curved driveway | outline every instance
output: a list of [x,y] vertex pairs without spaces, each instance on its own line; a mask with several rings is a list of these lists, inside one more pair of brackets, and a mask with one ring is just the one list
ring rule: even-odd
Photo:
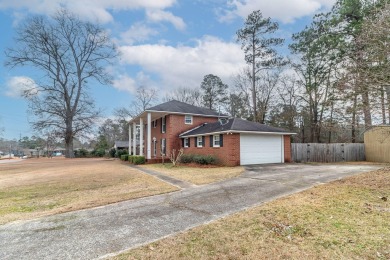
[[306,189],[318,184],[327,182],[358,173],[378,169],[378,166],[358,165],[321,165],[279,164],[247,167],[246,172],[239,177],[213,184],[194,187],[167,194],[128,201],[91,209],[72,212],[26,221],[18,221],[0,226],[0,259],[87,259],[104,258],[134,247],[160,239],[166,236],[171,235],[276,198]]

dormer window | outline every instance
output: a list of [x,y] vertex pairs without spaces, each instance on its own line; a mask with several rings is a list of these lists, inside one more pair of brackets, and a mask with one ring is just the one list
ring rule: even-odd
[[190,115],[185,115],[185,124],[193,125],[191,124],[193,124],[193,117]]

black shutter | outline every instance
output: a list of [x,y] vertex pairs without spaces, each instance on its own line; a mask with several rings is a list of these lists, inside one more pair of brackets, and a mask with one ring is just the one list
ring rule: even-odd
[[213,147],[213,135],[210,135],[210,147]]
[[205,147],[205,136],[202,136],[202,147]]
[[161,123],[161,133],[163,133],[163,119],[162,117],[160,121]]
[[185,145],[185,138],[182,138],[182,147],[186,146]]
[[223,134],[220,134],[220,147],[223,147]]
[[194,137],[195,145],[195,147],[199,146],[197,144],[197,137]]
[[188,147],[190,147],[190,142],[191,138],[188,138]]

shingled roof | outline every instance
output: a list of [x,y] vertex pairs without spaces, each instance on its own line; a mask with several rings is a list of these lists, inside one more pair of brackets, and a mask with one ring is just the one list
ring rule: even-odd
[[196,115],[215,116],[225,116],[213,110],[201,107],[199,107],[182,102],[176,100],[172,100],[167,102],[166,102],[150,108],[149,108],[144,111],[152,111],[177,113],[190,114]]
[[204,124],[198,127],[192,129],[186,132],[181,134],[180,137],[185,137],[203,135],[211,134],[215,133],[232,132],[238,132],[236,133],[243,132],[269,133],[282,134],[294,134],[289,131],[284,129],[274,127],[258,123],[245,120],[238,118],[232,118],[225,121],[226,122],[220,121],[220,122]]

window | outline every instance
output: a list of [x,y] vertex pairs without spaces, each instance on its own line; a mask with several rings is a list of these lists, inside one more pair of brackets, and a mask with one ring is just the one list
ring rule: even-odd
[[203,140],[202,136],[198,136],[197,139],[197,147],[203,147]]
[[213,135],[213,147],[220,147],[220,135]]
[[165,155],[166,155],[166,139],[164,138],[165,139],[161,139],[161,153]]
[[154,120],[152,123],[152,127],[155,128],[157,127],[157,120]]
[[154,137],[153,144],[153,154],[155,158],[157,155],[157,139],[156,141]]
[[193,117],[190,115],[185,115],[185,124],[192,124],[193,122]]
[[189,146],[189,138],[184,138],[184,145],[182,145],[186,148],[190,147]]
[[161,127],[161,132],[164,133],[166,132],[166,117],[164,117],[166,116],[162,117],[161,122],[162,122]]

